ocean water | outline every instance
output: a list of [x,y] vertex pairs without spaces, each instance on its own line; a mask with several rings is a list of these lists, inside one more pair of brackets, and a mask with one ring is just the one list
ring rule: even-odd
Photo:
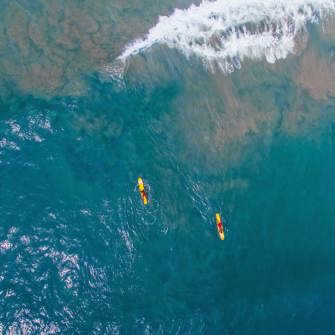
[[[201,1],[148,1],[123,3],[119,1],[34,2],[5,0],[1,5],[6,19],[1,23],[0,48],[0,302],[0,334],[230,334],[332,334],[335,324],[335,205],[335,52],[334,0],[295,0],[290,2],[266,0]],[[143,177],[148,189],[149,205],[144,207],[137,191],[137,179]],[[224,223],[226,238],[223,242],[217,236],[214,217],[220,211]],[[27,29],[21,29],[17,22],[25,22]],[[40,36],[33,28],[39,22]]]

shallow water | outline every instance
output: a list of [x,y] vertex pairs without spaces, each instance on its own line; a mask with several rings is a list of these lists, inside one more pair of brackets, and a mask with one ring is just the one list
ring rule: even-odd
[[[0,199],[0,334],[305,334],[330,333],[334,326],[335,262],[334,194],[335,138],[334,92],[330,78],[334,75],[333,48],[335,43],[330,25],[308,25],[306,45],[300,45],[299,55],[292,55],[271,65],[263,61],[248,60],[242,63],[242,69],[229,75],[207,70],[198,58],[186,58],[178,51],[159,45],[129,60],[122,80],[116,80],[95,65],[79,69],[69,64],[69,71],[80,74],[85,89],[79,95],[64,87],[64,94],[52,94],[31,86],[28,92],[17,84],[9,84],[0,105],[0,168],[1,172]],[[137,176],[142,176],[148,185],[149,205],[144,208],[136,188]],[[213,219],[216,211],[221,212],[226,230],[226,241],[218,240]],[[133,7],[149,8],[158,12],[161,5],[172,12],[168,3],[153,6],[129,3],[129,20],[134,18]],[[312,77],[320,75],[319,80],[310,80],[309,65],[316,69]],[[101,62],[105,66],[114,66],[112,61]],[[9,74],[13,83],[21,78]],[[139,33],[130,26],[132,35]]]
[[94,71],[115,59],[129,41],[140,36],[156,22],[158,15],[168,14],[172,12],[175,6],[185,7],[190,4],[192,0],[174,0],[166,1],[144,0],[140,1],[104,0],[74,0],[70,2],[62,0],[37,0],[32,2],[25,0],[3,0],[0,5],[2,16],[0,23],[0,96],[6,96],[17,89],[26,93],[50,98],[56,95],[80,95],[87,94],[87,87],[82,77],[87,73]]

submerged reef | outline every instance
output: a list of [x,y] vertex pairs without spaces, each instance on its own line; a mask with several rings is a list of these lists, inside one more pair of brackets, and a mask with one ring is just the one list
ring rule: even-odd
[[114,59],[131,39],[141,36],[154,24],[159,15],[171,12],[176,6],[183,7],[190,5],[191,0],[175,0],[167,2],[146,1],[146,6],[134,0],[127,1],[119,0],[110,1],[104,0],[99,1],[89,0],[82,1],[38,0],[33,1],[21,0],[3,0],[0,5],[2,16],[0,26],[0,97],[16,88],[26,93],[50,97],[63,94],[70,95],[79,95],[86,91],[82,76],[96,70],[101,66]]

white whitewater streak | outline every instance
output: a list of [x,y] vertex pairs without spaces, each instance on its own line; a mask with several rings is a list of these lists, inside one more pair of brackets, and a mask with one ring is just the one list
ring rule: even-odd
[[170,17],[165,16],[159,17],[159,22],[150,30],[145,38],[136,41],[127,47],[123,53],[117,58],[125,63],[129,57],[143,52],[156,44],[163,44],[181,51],[186,57],[195,56],[200,58],[204,64],[214,70],[213,66],[218,66],[223,72],[230,72],[240,67],[240,63],[244,58],[259,59],[264,59],[272,63],[279,59],[285,58],[289,53],[294,52],[294,37],[305,28],[308,22],[317,22],[327,14],[335,12],[335,0],[217,0],[211,1],[205,0],[198,6],[193,5],[185,10],[176,9]]

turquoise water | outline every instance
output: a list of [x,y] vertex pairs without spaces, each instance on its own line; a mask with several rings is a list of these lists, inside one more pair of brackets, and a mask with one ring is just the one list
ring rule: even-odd
[[[9,86],[0,106],[0,213],[0,334],[312,334],[331,334],[334,324],[335,262],[335,210],[333,196],[335,192],[335,100],[329,93],[325,100],[314,97],[294,79],[303,55],[282,60],[274,67],[264,62],[248,61],[241,70],[229,75],[208,72],[197,60],[188,60],[176,51],[158,46],[152,53],[133,59],[122,84],[95,70],[85,74],[85,94],[44,97],[39,92],[34,95]],[[315,27],[309,27],[310,40],[304,54],[317,51],[324,57],[330,54],[331,41],[321,42]],[[142,176],[148,186],[149,206],[142,205],[136,186],[138,176]],[[226,232],[226,241],[219,241],[213,217],[217,211],[221,212]]]

